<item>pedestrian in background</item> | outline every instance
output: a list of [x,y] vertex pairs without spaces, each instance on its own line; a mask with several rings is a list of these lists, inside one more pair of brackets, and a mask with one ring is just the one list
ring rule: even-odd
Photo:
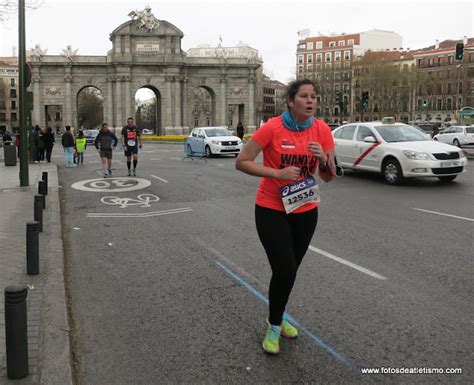
[[[256,131],[236,159],[236,168],[250,175],[262,177],[256,196],[255,217],[258,235],[267,255],[272,271],[272,275],[269,287],[269,312],[267,331],[262,345],[265,352],[275,354],[280,351],[280,336],[294,338],[298,336],[298,330],[283,316],[296,277],[297,271],[307,250],[316,228],[318,217],[319,190],[314,175],[317,173],[321,179],[327,182],[336,177],[333,165],[334,153],[334,143],[330,128],[322,121],[314,118],[316,103],[315,85],[308,78],[291,83],[288,87],[287,102],[288,110],[278,117],[270,119]],[[263,165],[254,161],[263,150]]]
[[104,122],[99,133],[95,139],[94,145],[99,152],[100,157],[102,162],[103,170],[103,177],[112,176],[112,158],[113,150],[117,145],[118,139],[114,133],[110,131],[106,122]]
[[242,123],[240,122],[238,122],[236,129],[237,135],[243,142],[244,134],[244,128]]
[[73,161],[74,152],[75,140],[73,135],[71,131],[71,127],[67,124],[65,133],[62,136],[62,144],[64,151],[64,162],[67,168],[68,167],[74,167],[76,166]]
[[41,129],[38,125],[37,135],[36,140],[37,138],[37,158],[38,162],[40,162],[45,160],[45,147],[44,134],[43,129]]
[[77,165],[81,164],[82,166],[84,159],[84,153],[87,147],[86,139],[84,134],[82,130],[80,130],[76,139],[75,140],[75,149],[77,154],[76,163]]
[[46,153],[46,160],[47,162],[51,162],[51,156],[53,148],[55,142],[55,138],[51,127],[47,127],[46,133],[43,135],[43,139]]

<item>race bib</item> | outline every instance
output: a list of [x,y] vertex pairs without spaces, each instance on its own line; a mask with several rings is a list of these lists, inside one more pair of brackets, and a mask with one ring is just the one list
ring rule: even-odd
[[311,176],[288,185],[282,186],[279,190],[286,213],[288,214],[308,203],[320,202],[320,196],[319,187],[314,177]]
[[136,141],[131,139],[130,138],[127,142],[127,145],[131,147],[135,146],[136,145]]

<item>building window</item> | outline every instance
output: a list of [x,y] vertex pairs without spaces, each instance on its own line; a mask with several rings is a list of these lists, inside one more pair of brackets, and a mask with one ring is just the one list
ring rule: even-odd
[[322,41],[318,41],[317,43],[316,41],[316,49],[321,49],[323,48],[323,44]]
[[4,122],[6,119],[6,114],[4,113],[0,113],[0,121]]
[[436,90],[437,88],[437,94],[440,95],[442,94],[442,84],[437,84]]
[[449,83],[447,85],[447,94],[452,94],[452,85],[453,84]]
[[308,64],[307,67],[307,72],[313,72],[313,65],[312,64]]
[[345,62],[344,64],[344,68],[350,68],[351,64],[350,62]]
[[451,110],[452,108],[452,100],[451,98],[447,98],[446,102],[446,106],[447,110]]
[[325,63],[325,67],[326,69],[330,69],[331,67],[331,63]]
[[11,109],[14,110],[16,109],[16,101],[11,101]]
[[444,57],[438,57],[438,66],[443,66],[444,64]]
[[305,49],[306,48],[306,44],[300,44],[299,46],[298,44],[298,49]]
[[321,63],[322,61],[322,53],[317,53],[316,56],[316,62]]
[[11,113],[11,120],[12,122],[16,122],[17,120],[17,113]]
[[348,45],[350,45],[350,46],[354,45],[354,40],[353,39],[349,39],[348,41]]
[[298,55],[298,64],[303,64],[304,56],[302,55]]
[[16,98],[17,96],[17,94],[16,89],[10,89],[10,98]]
[[454,60],[454,56],[453,55],[449,55],[448,58],[448,62],[449,64],[453,64]]
[[434,58],[429,58],[428,65],[429,67],[433,67],[434,65]]
[[199,123],[198,119],[195,119],[194,121],[194,125],[196,128],[199,124]]
[[340,51],[336,51],[335,54],[335,61],[340,61],[341,59],[341,53]]
[[349,90],[349,85],[348,83],[344,83],[343,87],[345,88],[343,88],[344,92],[348,92]]
[[11,87],[15,87],[16,84],[15,79],[16,78],[11,78]]
[[326,62],[330,62],[331,60],[331,53],[329,52],[328,51],[325,55],[325,60]]
[[307,63],[313,63],[313,54],[308,54],[307,57]]
[[423,59],[418,59],[418,67],[420,67],[420,69],[423,65]]
[[341,67],[341,63],[335,63],[334,68],[336,69],[340,69]]
[[320,64],[316,64],[316,71],[321,71],[322,69],[322,65]]
[[300,74],[304,72],[304,68],[301,64],[299,67],[298,65],[298,73],[300,73]]
[[345,45],[345,41],[343,40],[339,41],[338,42],[338,46],[344,46]]
[[307,50],[313,50],[313,42],[308,42],[307,45]]
[[437,101],[437,110],[442,110],[442,101],[443,100],[439,99]]
[[351,55],[351,51],[344,51],[344,60],[350,60]]
[[336,46],[336,42],[335,41],[331,41],[330,43],[329,41],[329,47],[335,47]]
[[335,84],[334,86],[334,90],[335,92],[339,92],[340,90],[340,85],[339,84]]
[[340,72],[335,72],[335,81],[340,81],[341,79]]

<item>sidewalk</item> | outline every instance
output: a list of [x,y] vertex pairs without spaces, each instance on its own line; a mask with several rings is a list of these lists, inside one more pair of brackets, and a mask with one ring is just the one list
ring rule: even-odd
[[[0,158],[0,288],[1,292],[0,307],[0,384],[34,385],[69,385],[73,383],[72,379],[67,312],[65,296],[63,254],[63,245],[61,235],[61,223],[57,166],[51,163],[29,164],[29,187],[20,187],[19,176],[19,166],[4,166],[3,158]],[[4,289],[9,285],[29,285],[27,301],[29,367],[30,374],[25,379],[12,381],[7,379],[4,304]],[[40,274],[36,276],[27,276],[26,271],[26,223],[33,220],[34,195],[38,193],[38,182],[41,178],[43,170],[48,172],[48,194],[46,198],[46,208],[43,212],[43,232],[39,235],[40,249]]]

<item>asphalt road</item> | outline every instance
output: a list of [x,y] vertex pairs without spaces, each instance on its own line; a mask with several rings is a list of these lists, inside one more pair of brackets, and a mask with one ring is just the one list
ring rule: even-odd
[[[233,157],[214,158],[207,161],[183,159],[183,146],[170,144],[146,144],[140,155],[137,177],[151,183],[148,187],[124,192],[110,190],[136,187],[136,178],[104,179],[97,173],[100,167],[96,152],[87,150],[85,165],[72,169],[60,167],[63,207],[63,230],[67,248],[68,282],[74,326],[74,348],[78,383],[84,385],[105,384],[218,383],[303,383],[464,384],[473,383],[474,341],[474,282],[473,278],[474,161],[469,162],[468,171],[452,183],[444,184],[434,180],[413,180],[401,186],[387,186],[377,175],[346,172],[344,177],[323,186],[318,227],[298,275],[287,311],[300,326],[301,336],[296,340],[283,340],[280,356],[267,356],[260,349],[267,315],[266,294],[271,272],[254,226],[254,196],[259,180],[236,171]],[[362,368],[460,368],[463,374],[361,374]],[[126,173],[123,154],[115,152],[114,177],[124,177]],[[97,179],[84,185],[97,191],[83,191],[70,187],[74,182]],[[59,164],[62,160],[59,148],[52,159]]]

